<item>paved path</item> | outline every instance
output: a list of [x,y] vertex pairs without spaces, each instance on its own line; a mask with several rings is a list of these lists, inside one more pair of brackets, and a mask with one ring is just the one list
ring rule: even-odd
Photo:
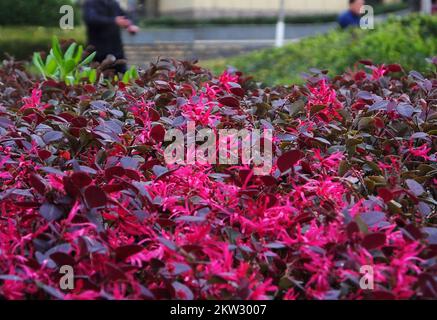
[[[124,40],[126,44],[141,44],[163,42],[167,42],[190,43],[196,41],[261,41],[261,42],[275,39],[275,25],[228,25],[226,26],[208,26],[200,28],[168,29],[149,29],[143,30],[136,36],[125,35]],[[288,25],[286,28],[286,39],[293,39],[305,37],[326,32],[336,27],[336,23]]]
[[[227,40],[262,41],[273,40],[275,37],[276,25],[227,25],[225,26],[207,26],[188,28],[153,28],[143,29],[137,36],[131,36],[128,34],[124,34],[124,39],[125,43],[130,45],[163,42],[167,42],[190,43],[196,41],[229,41]],[[337,23],[333,22],[329,23],[307,24],[289,24],[286,26],[285,39],[296,39],[327,32],[337,27]],[[381,15],[376,17],[376,23],[387,19],[388,15]],[[401,16],[409,13],[409,10],[404,10],[396,13],[396,15]]]
[[[177,59],[195,59],[204,60],[232,56],[274,46],[275,30],[275,25],[229,25],[231,26],[197,28],[187,29],[152,29],[142,30],[137,36],[132,36],[128,34],[124,34],[125,51],[129,61],[132,64],[143,66],[149,62],[154,61],[159,57],[165,57],[170,56]],[[286,28],[286,42],[297,41],[298,39],[326,32],[336,27],[335,23],[328,24],[294,25],[288,25]]]
[[[164,57],[169,56],[179,59],[191,59],[195,58],[203,60],[235,55],[274,46],[276,25],[228,25],[224,26],[208,26],[188,28],[153,28],[143,29],[136,37],[125,33],[123,37],[127,55],[131,64],[144,65],[160,56]],[[286,25],[285,34],[286,42],[295,41],[310,36],[325,33],[337,27],[336,22],[331,23]],[[388,15],[376,16],[376,22],[386,20]],[[406,10],[396,13],[396,15],[406,15],[410,10]]]

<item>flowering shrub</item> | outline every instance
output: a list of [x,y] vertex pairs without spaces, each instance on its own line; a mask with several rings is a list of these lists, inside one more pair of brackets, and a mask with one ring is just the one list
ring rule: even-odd
[[[416,72],[405,74],[399,65],[375,66],[369,61],[363,61],[363,68],[329,80],[323,73],[312,74],[306,86],[260,88],[241,74],[224,73],[217,79],[207,71],[186,62],[163,60],[140,73],[137,83],[129,85],[122,83],[68,86],[54,81],[35,81],[13,62],[5,62],[0,73],[0,296],[9,299],[376,299],[437,298],[436,159],[437,135],[437,80],[435,74],[426,77]],[[185,128],[188,120],[195,121],[197,128],[274,128],[274,164],[270,176],[255,176],[250,166],[199,165],[165,165],[163,152],[168,142],[164,141],[165,129]],[[75,278],[75,289],[62,291],[59,285],[61,266],[73,266]],[[360,285],[362,266],[371,266],[374,271],[374,290],[365,290]]]

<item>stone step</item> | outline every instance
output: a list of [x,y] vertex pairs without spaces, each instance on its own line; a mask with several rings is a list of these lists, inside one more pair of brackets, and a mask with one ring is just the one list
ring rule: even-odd
[[194,59],[205,60],[223,57],[228,57],[246,53],[256,50],[270,47],[273,45],[271,41],[263,41],[259,42],[249,41],[224,41],[220,42],[212,41],[201,41],[203,42],[183,43],[173,43],[161,42],[145,44],[129,44],[125,45],[125,52],[130,64],[141,65],[145,65],[152,61],[156,61],[158,57],[170,57],[178,59]]

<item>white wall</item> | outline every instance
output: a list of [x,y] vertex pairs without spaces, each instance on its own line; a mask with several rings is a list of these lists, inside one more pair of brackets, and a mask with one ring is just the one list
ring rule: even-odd
[[[268,1],[264,0],[161,0],[160,9],[161,14],[165,15],[167,13],[177,14],[178,11],[183,12],[191,11],[196,16],[200,16],[204,15],[208,16],[229,15],[233,16],[244,15],[254,15],[271,14],[277,12],[279,8],[279,0],[272,0]],[[337,13],[348,8],[348,0],[286,0],[286,8],[289,14],[316,13]]]

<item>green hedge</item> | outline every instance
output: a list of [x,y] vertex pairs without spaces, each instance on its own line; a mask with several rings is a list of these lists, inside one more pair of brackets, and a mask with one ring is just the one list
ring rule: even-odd
[[[22,25],[33,26],[59,26],[59,21],[62,16],[59,12],[61,5],[72,5],[72,0],[0,0],[0,26]],[[75,10],[75,18],[76,22],[79,22],[79,10]]]
[[18,59],[25,59],[29,60],[35,51],[46,51],[50,48],[52,36],[55,35],[64,40],[75,39],[78,43],[85,44],[85,33],[83,27],[78,27],[73,30],[62,30],[58,28],[40,27],[0,27],[0,58],[5,58],[6,53]]
[[218,73],[227,66],[233,66],[246,73],[252,75],[268,84],[277,84],[300,83],[302,80],[300,75],[311,68],[328,69],[333,74],[341,73],[360,59],[370,59],[378,63],[398,63],[407,68],[422,71],[430,67],[425,58],[437,55],[437,16],[425,16],[413,15],[403,18],[392,18],[387,22],[377,26],[375,30],[368,30],[352,29],[344,31],[338,30],[332,31],[327,34],[308,38],[298,43],[292,44],[279,49],[267,49],[225,60],[220,60],[204,63]]

